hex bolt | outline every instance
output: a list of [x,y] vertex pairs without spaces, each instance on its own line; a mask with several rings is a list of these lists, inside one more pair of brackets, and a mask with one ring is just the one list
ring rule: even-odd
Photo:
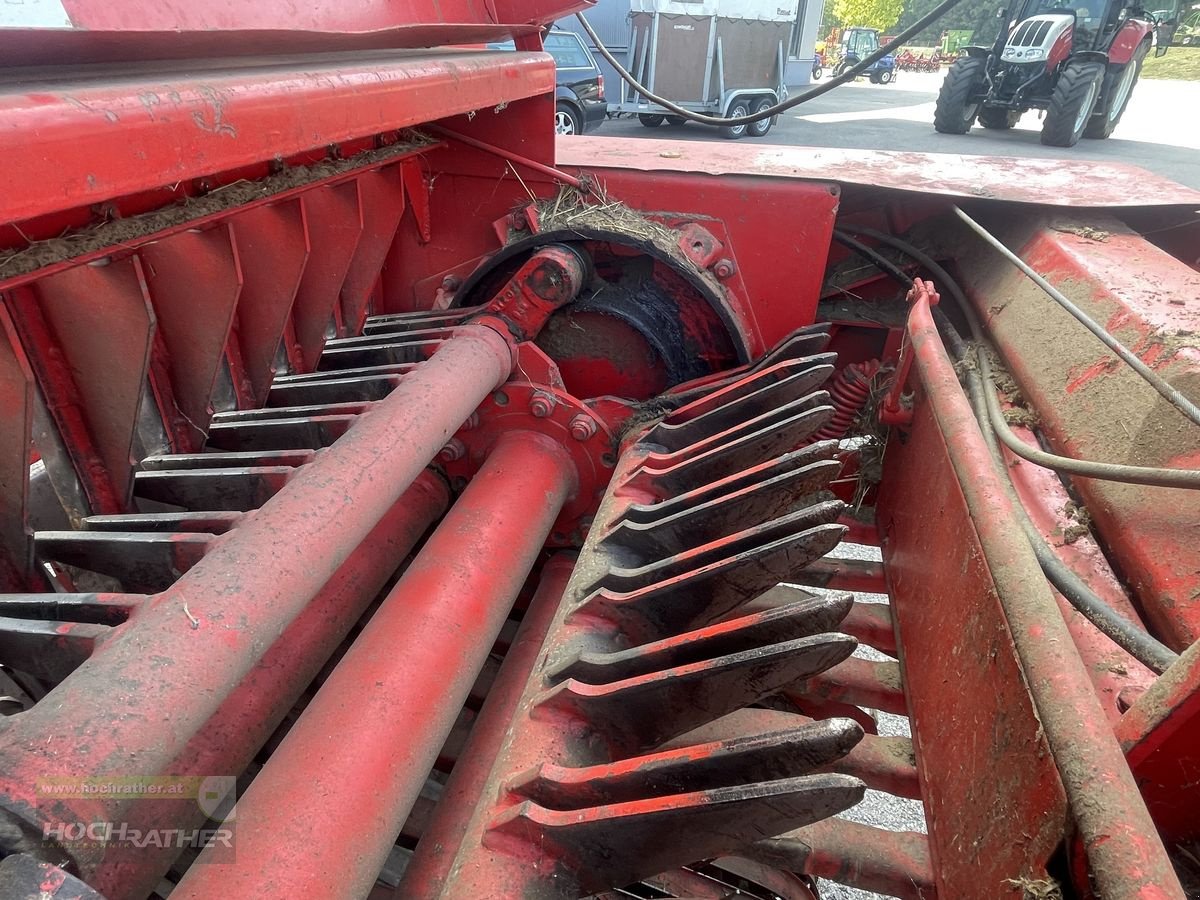
[[438,460],[443,463],[451,463],[462,459],[466,452],[465,444],[457,438],[453,438],[438,452]]
[[572,419],[569,425],[569,429],[571,434],[574,439],[581,442],[586,441],[592,437],[597,431],[597,425],[593,418],[585,414],[579,414]]
[[448,292],[453,292],[461,285],[461,281],[456,275],[447,275],[442,279],[441,287]]
[[460,430],[472,430],[478,428],[480,423],[480,418],[478,412],[473,412],[463,423]]
[[717,277],[724,279],[732,276],[736,272],[736,267],[732,260],[725,258],[720,260],[715,264],[714,271]]
[[531,398],[529,406],[531,414],[537,418],[547,418],[552,414],[557,401],[553,395],[543,391],[536,391]]

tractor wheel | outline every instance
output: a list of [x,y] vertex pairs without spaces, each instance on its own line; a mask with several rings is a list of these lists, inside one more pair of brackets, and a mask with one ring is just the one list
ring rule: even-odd
[[994,107],[984,107],[979,111],[978,120],[979,124],[986,129],[1012,129],[1020,119],[1021,111]]
[[638,114],[639,123],[648,128],[655,128],[660,126],[664,121],[666,117],[662,115],[648,114]]
[[949,67],[935,105],[934,127],[937,132],[947,134],[966,134],[970,129],[980,109],[980,101],[975,98],[984,84],[986,59],[974,57],[965,57],[957,60]]
[[885,70],[880,72],[878,78],[879,83],[886,85],[892,82],[894,77],[894,74],[892,70]]
[[[748,126],[744,124],[733,126],[721,126],[719,130],[721,135],[727,139],[737,139],[742,137],[748,132]],[[742,100],[738,100],[730,106],[726,113],[726,118],[738,118],[744,116],[749,115],[749,110],[746,102]]]
[[674,126],[681,126],[686,124],[689,120],[682,116],[671,115],[665,117],[668,124]]
[[1078,142],[1095,108],[1099,95],[1104,74],[1104,67],[1101,63],[1072,61],[1068,63],[1062,71],[1052,92],[1041,134],[1041,143],[1048,146],[1071,147]]
[[1112,134],[1126,109],[1134,87],[1138,80],[1143,62],[1150,49],[1150,42],[1145,42],[1135,53],[1129,62],[1123,66],[1113,66],[1106,78],[1106,108],[1098,115],[1093,115],[1084,128],[1083,137],[1091,139],[1106,139]]
[[[748,127],[748,132],[751,137],[763,137],[770,131],[774,121],[774,117],[770,117],[751,123]],[[756,115],[770,108],[773,104],[771,98],[763,98],[754,104],[753,111]]]
[[834,68],[833,74],[836,78],[841,76],[852,67],[852,63],[843,61]]

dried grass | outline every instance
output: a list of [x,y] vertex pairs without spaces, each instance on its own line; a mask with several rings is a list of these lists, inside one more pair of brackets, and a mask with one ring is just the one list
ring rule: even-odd
[[343,159],[325,160],[311,165],[290,167],[255,181],[242,180],[218,187],[201,196],[185,198],[166,207],[126,218],[110,220],[50,239],[32,242],[25,248],[0,252],[0,278],[4,279],[26,274],[44,266],[114,247],[125,247],[161,231],[368,165],[379,163],[435,143],[432,139],[418,133],[408,133],[405,141],[365,152]]

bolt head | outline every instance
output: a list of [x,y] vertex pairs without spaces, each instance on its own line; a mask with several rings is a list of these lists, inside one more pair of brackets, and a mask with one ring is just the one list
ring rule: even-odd
[[438,460],[443,463],[451,463],[462,459],[466,452],[466,448],[461,440],[454,438],[443,447],[438,455]]
[[716,264],[714,268],[715,275],[720,278],[729,278],[735,273],[736,269],[734,263],[728,259],[721,259]]
[[552,414],[557,400],[551,395],[547,393],[538,391],[534,394],[530,401],[530,411],[533,416],[537,418],[547,418]]
[[595,421],[589,416],[582,414],[578,414],[572,419],[569,426],[570,433],[574,439],[581,442],[586,441],[592,437],[596,432],[597,428]]

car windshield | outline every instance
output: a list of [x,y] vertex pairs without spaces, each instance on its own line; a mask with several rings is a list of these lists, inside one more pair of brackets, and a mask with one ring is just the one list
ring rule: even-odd
[[545,36],[544,47],[547,52],[551,54],[559,68],[592,68],[593,62],[578,37],[572,34],[551,32]]

